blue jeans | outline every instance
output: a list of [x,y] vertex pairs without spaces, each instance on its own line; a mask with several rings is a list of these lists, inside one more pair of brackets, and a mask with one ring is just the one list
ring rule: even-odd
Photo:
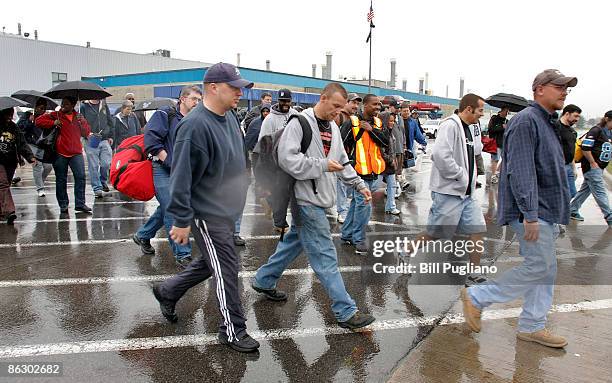
[[395,195],[396,189],[395,174],[389,175],[381,175],[381,179],[385,182],[387,186],[386,188],[387,194],[385,208],[385,212],[389,212],[396,209]]
[[64,209],[68,208],[69,202],[67,191],[67,186],[68,168],[69,166],[73,174],[75,184],[74,187],[75,207],[80,207],[85,206],[85,189],[86,179],[84,161],[82,153],[71,157],[65,157],[59,154],[53,164],[53,168],[56,176],[56,196],[60,209]]
[[[44,183],[47,177],[53,169],[52,164],[44,163],[37,161],[36,165],[32,167],[33,176],[37,191],[44,190]],[[28,144],[32,152],[36,158],[43,158],[43,150],[32,144]]]
[[570,212],[573,214],[578,213],[580,208],[591,193],[602,212],[608,224],[612,223],[612,210],[609,204],[608,194],[603,176],[603,169],[599,168],[593,168],[584,174],[584,180],[580,189],[570,203]]
[[153,163],[153,173],[155,190],[155,194],[158,201],[159,205],[155,211],[143,226],[141,226],[136,235],[139,239],[149,240],[155,236],[158,230],[165,226],[168,235],[168,239],[174,255],[177,260],[191,255],[191,244],[184,245],[180,245],[176,243],[170,238],[169,234],[173,224],[173,218],[166,213],[171,197],[169,190],[170,186],[170,172],[161,165],[157,163]]
[[573,198],[577,193],[575,182],[574,170],[574,166],[571,164],[567,164],[565,165],[567,177],[570,194],[570,198]]
[[555,243],[559,233],[558,225],[539,220],[539,237],[537,241],[525,241],[524,236],[524,225],[516,220],[510,223],[519,240],[519,253],[524,259],[522,264],[507,271],[497,278],[486,283],[468,288],[468,293],[472,301],[477,308],[482,309],[494,303],[502,303],[520,298],[524,298],[523,309],[519,317],[518,326],[520,332],[534,332],[545,328],[547,311],[552,307],[554,286],[557,270]]
[[109,175],[109,170],[112,157],[112,150],[108,141],[109,140],[102,140],[97,148],[92,148],[85,142],[84,146],[87,158],[91,185],[94,192],[103,190],[101,186],[107,182]]
[[308,256],[309,263],[332,301],[332,309],[337,321],[343,322],[351,318],[357,312],[357,306],[346,290],[342,277],[338,268],[338,263],[336,249],[331,236],[330,226],[324,208],[313,206],[299,206],[301,226],[291,225],[290,231],[285,235],[283,241],[279,242],[275,252],[268,260],[266,264],[258,269],[255,278],[254,283],[258,288],[271,289],[275,288],[278,280],[286,268],[303,252]]
[[345,217],[349,207],[348,200],[349,192],[349,188],[337,177],[337,196],[336,200],[337,208],[337,212],[339,216]]
[[[353,197],[344,223],[342,226],[342,239],[345,240],[351,241],[356,244],[365,243],[366,239],[366,228],[371,215],[371,203],[366,203],[365,197],[357,191],[353,190],[352,193]],[[375,180],[368,181],[365,181],[367,187],[372,191],[377,181]]]

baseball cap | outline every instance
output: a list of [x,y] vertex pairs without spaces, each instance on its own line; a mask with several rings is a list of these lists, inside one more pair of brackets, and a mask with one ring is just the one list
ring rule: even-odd
[[390,108],[391,106],[397,108],[401,107],[400,106],[400,103],[396,100],[391,100],[389,104]]
[[280,89],[278,95],[278,99],[291,100],[292,98],[292,94],[290,90],[288,89]]
[[205,74],[203,82],[206,83],[226,83],[237,88],[250,88],[255,84],[241,77],[239,69],[234,65],[227,63],[220,62],[209,67]]
[[362,102],[362,98],[356,93],[349,93],[348,96],[348,101],[355,101]]
[[536,91],[535,90],[537,86],[545,85],[547,84],[560,85],[570,87],[576,86],[578,81],[576,77],[568,77],[562,74],[559,70],[553,69],[547,69],[537,75],[534,80],[532,86],[532,90]]

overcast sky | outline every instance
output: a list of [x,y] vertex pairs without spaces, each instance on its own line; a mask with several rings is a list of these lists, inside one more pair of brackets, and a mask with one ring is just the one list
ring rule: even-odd
[[[567,98],[567,102],[578,104],[588,117],[599,117],[612,108],[610,65],[611,24],[612,6],[609,2],[516,0],[512,1],[406,1],[374,0],[373,79],[389,80],[391,57],[397,60],[398,88],[406,78],[409,91],[417,91],[419,78],[429,72],[429,85],[434,95],[445,96],[448,84],[450,97],[458,97],[460,76],[465,78],[465,88],[486,97],[496,92],[509,92],[531,98],[531,81],[543,69],[554,68],[579,79],[578,85]],[[65,4],[49,1],[29,0],[26,5],[13,1],[6,3],[0,17],[0,26],[6,26],[6,32],[15,33],[19,21],[26,33],[38,29],[40,39],[82,45],[89,40],[94,47],[146,53],[162,48],[170,50],[173,57],[214,63],[219,61],[236,62],[236,53],[241,52],[241,66],[264,69],[266,59],[271,60],[271,70],[310,76],[313,63],[324,64],[326,51],[333,52],[333,78],[356,76],[360,79],[368,74],[368,46],[365,42],[369,30],[366,18],[370,0],[335,1],[331,0],[289,1],[179,1],[169,2],[111,1],[70,2]]]

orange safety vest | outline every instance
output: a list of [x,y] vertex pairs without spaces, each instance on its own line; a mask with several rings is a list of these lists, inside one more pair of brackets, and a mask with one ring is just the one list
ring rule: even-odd
[[[355,169],[358,174],[362,175],[381,174],[384,172],[386,166],[379,147],[371,138],[367,131],[364,131],[359,140],[356,140],[355,157]],[[350,116],[352,124],[352,129],[355,140],[360,132],[360,119],[356,116]],[[382,130],[382,122],[378,117],[374,117],[374,129]]]

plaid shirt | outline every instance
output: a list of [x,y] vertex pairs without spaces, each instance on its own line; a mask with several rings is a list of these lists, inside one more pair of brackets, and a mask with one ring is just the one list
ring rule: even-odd
[[505,225],[516,219],[534,221],[541,219],[551,223],[567,224],[569,220],[569,206],[570,198],[563,154],[558,129],[554,123],[557,113],[551,114],[534,101],[526,108],[511,119],[504,134],[504,146],[502,156],[502,168],[499,189],[498,224]]

